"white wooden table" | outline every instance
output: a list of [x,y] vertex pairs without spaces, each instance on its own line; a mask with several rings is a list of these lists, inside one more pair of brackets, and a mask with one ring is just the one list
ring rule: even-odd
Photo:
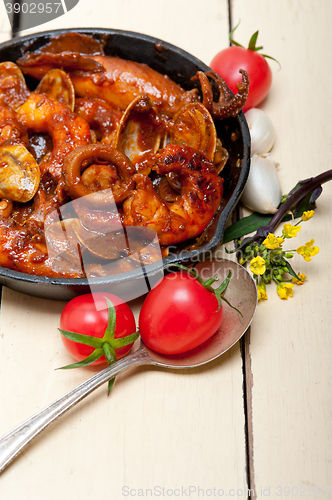
[[[309,277],[304,286],[296,288],[293,299],[281,301],[271,285],[268,300],[260,303],[250,332],[220,359],[203,368],[180,372],[146,368],[132,369],[119,377],[109,399],[103,387],[45,430],[0,476],[0,500],[119,499],[126,497],[191,497],[280,498],[291,497],[332,498],[332,403],[331,364],[332,354],[331,309],[332,184],[326,184],[313,220],[304,224],[296,243],[300,245],[313,238],[321,250],[311,263],[305,263],[300,256],[295,257],[294,267]],[[79,4],[64,16],[28,32],[67,27],[100,27],[130,30],[154,36],[183,48],[208,64],[217,52],[228,45],[229,18],[233,26],[242,19],[235,38],[244,45],[257,28],[264,51],[280,61],[281,70],[272,61],[273,85],[268,97],[261,106],[273,121],[278,136],[271,155],[280,163],[278,171],[284,193],[288,192],[297,182],[331,168],[332,60],[332,3],[328,0],[249,0],[210,0],[204,3],[194,0],[80,0]],[[93,374],[93,368],[56,372],[57,367],[73,362],[64,350],[57,328],[64,303],[31,297],[3,288],[1,307],[0,360],[0,436]],[[2,41],[11,38],[10,26],[1,3],[0,32]]]

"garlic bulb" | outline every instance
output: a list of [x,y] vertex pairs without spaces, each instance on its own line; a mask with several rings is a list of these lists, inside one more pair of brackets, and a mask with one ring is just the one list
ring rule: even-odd
[[264,214],[272,214],[276,212],[281,200],[282,194],[281,188],[277,174],[276,166],[279,165],[267,154],[265,155],[254,155],[251,159],[251,164],[248,179],[241,198],[242,203],[251,210]]
[[255,155],[259,155],[268,153],[272,149],[275,139],[275,132],[274,127],[271,120],[263,110],[256,108],[252,108],[245,113],[246,120],[247,120],[251,138],[251,156]]

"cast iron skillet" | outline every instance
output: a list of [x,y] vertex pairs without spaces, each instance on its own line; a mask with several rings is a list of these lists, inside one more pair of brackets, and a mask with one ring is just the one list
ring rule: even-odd
[[[186,90],[193,88],[196,84],[190,80],[198,71],[210,71],[208,67],[195,57],[175,46],[155,38],[133,32],[105,29],[82,28],[73,30],[58,30],[43,32],[14,39],[0,45],[0,61],[15,61],[22,56],[24,48],[29,47],[29,51],[36,50],[50,41],[53,37],[63,33],[73,31],[92,36],[98,39],[106,40],[105,54],[148,64],[153,69],[169,76]],[[224,200],[212,223],[198,241],[190,241],[172,248],[169,255],[164,259],[163,264],[174,263],[186,263],[210,257],[212,252],[222,241],[227,220],[239,200],[249,174],[250,160],[250,135],[243,112],[237,117],[216,122],[217,133],[231,156],[221,174],[224,179]],[[128,300],[138,297],[147,292],[149,287],[160,277],[162,264],[160,262],[145,267],[144,274],[141,269],[101,278],[77,279],[41,277],[14,271],[0,267],[0,283],[14,290],[42,298],[61,300],[69,300],[77,295],[98,290],[114,293]]]

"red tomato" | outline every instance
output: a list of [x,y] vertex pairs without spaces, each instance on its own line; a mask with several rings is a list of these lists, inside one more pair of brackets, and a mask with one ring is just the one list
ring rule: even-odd
[[219,52],[212,60],[210,66],[212,70],[220,75],[226,82],[233,93],[236,94],[237,90],[236,84],[241,82],[241,75],[238,69],[244,69],[248,73],[250,82],[248,98],[243,110],[244,112],[253,107],[256,107],[267,95],[271,86],[272,80],[272,73],[269,65],[264,57],[256,51],[237,46],[231,46]]
[[[134,316],[129,306],[121,299],[109,293],[95,293],[78,296],[71,300],[65,307],[61,315],[60,324],[61,329],[94,337],[102,338],[108,324],[108,309],[105,297],[109,299],[115,307],[116,315],[116,324],[114,334],[115,339],[127,336],[136,332],[136,325]],[[68,352],[78,361],[83,360],[93,352],[94,348],[68,339],[61,335],[62,340]],[[116,359],[120,359],[128,353],[134,343],[115,349]],[[103,356],[91,364],[96,365],[107,363],[105,356]]]
[[223,315],[222,307],[218,310],[218,301],[215,295],[206,289],[194,278],[186,272],[178,272],[166,275],[149,293],[142,306],[139,319],[139,328],[142,339],[146,346],[162,354],[179,354],[192,349],[203,343],[217,331],[222,321]]

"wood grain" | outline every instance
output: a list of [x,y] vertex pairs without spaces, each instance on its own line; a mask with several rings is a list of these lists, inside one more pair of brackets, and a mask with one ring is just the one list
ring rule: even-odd
[[4,2],[1,2],[0,5],[0,43],[10,39],[11,35],[11,28],[8,16],[6,10]]
[[[293,262],[296,272],[303,272],[309,277],[304,285],[296,288],[292,299],[281,301],[272,286],[268,287],[268,301],[260,304],[252,326],[250,345],[253,384],[252,396],[253,446],[251,450],[254,467],[254,481],[258,498],[262,498],[261,489],[270,488],[270,498],[277,498],[277,487],[294,487],[294,492],[312,494],[310,487],[327,486],[331,484],[332,437],[330,416],[332,404],[330,360],[332,355],[330,291],[331,262],[330,255],[332,227],[331,208],[332,183],[325,185],[313,219],[305,223],[296,239],[288,242],[285,248],[295,248],[314,238],[321,252],[308,264],[298,255]],[[278,170],[283,192],[288,192],[298,180],[310,177],[331,168],[330,160],[332,148],[330,119],[332,110],[332,99],[330,91],[332,35],[329,20],[332,14],[332,4],[324,0],[318,4],[308,1],[276,2],[232,0],[234,26],[241,18],[241,23],[234,38],[245,45],[255,30],[259,30],[258,44],[264,46],[263,52],[275,57],[281,64],[280,71],[277,64],[270,62],[273,73],[272,89],[262,106],[274,123],[277,136],[271,156],[280,163]],[[323,498],[331,498],[331,491],[326,495],[327,489],[323,489]]]
[[[219,360],[204,368],[181,372],[142,368],[134,369],[118,377],[110,398],[106,394],[105,386],[56,422],[31,444],[27,450],[1,476],[1,498],[32,500],[70,498],[120,499],[126,492],[125,486],[136,491],[156,488],[155,492],[170,490],[188,491],[189,486],[204,489],[246,489],[245,440],[241,357],[238,344]],[[3,295],[1,314],[0,355],[0,400],[4,402],[0,416],[0,434],[4,433],[94,373],[93,369],[62,371],[55,369],[72,361],[63,348],[58,330],[59,319],[64,303],[33,298],[5,289]],[[208,63],[217,48],[228,45],[228,18],[227,1],[211,0],[208,9],[203,9],[201,2],[194,0],[180,2],[120,0],[94,2],[82,0],[72,11],[55,21],[41,26],[42,30],[78,26],[94,26],[133,30],[151,35],[177,45]],[[132,306],[138,312],[141,303],[138,299]]]

